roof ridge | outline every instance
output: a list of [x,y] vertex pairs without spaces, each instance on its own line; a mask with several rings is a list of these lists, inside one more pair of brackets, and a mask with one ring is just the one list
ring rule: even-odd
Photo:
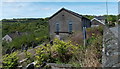
[[104,25],[105,25],[105,23],[96,18],[94,18],[90,21],[96,20]]
[[[77,13],[70,10],[66,9],[64,7],[59,10],[59,11],[52,15],[49,19],[50,19],[56,15],[63,10],[67,11],[67,12],[72,14],[80,18],[82,18],[83,16]],[[86,17],[84,17],[84,18],[85,18]]]

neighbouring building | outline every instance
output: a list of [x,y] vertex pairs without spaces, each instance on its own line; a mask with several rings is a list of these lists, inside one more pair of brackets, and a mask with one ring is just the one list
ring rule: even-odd
[[25,34],[27,35],[29,33],[24,32],[20,32],[16,31],[15,33],[7,34],[1,39],[8,42],[12,42],[12,41],[14,38],[19,37]]
[[105,21],[103,19],[102,21],[96,18],[93,18],[91,21],[91,27],[94,27],[101,26],[105,25]]
[[63,8],[61,9],[50,17],[49,20],[49,30],[51,38],[53,38],[57,35],[59,35],[61,39],[67,36],[68,36],[73,33],[78,31],[82,32],[83,31],[83,27],[87,27],[85,28],[91,27],[91,22],[88,18],[84,17],[81,15],[70,10]]
[[104,23],[105,23],[105,21],[106,17],[104,16],[96,16],[95,18],[99,20]]
[[1,39],[7,41],[8,42],[12,42],[12,40],[13,40],[11,36],[7,34],[8,35],[6,35]]

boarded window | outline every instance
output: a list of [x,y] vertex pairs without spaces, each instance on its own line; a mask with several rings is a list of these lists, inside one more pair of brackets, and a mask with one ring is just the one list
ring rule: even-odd
[[69,32],[72,32],[72,23],[70,21],[69,26]]
[[56,23],[56,32],[59,32],[59,25],[60,24]]

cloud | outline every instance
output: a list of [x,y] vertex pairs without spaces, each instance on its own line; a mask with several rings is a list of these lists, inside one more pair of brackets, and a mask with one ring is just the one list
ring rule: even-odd
[[[106,2],[106,0],[2,0],[3,2]],[[118,0],[108,0],[108,2],[117,2]],[[120,1],[120,0],[119,0]]]
[[43,10],[51,10],[51,8],[40,8]]
[[[3,18],[18,18],[33,17],[31,18],[36,17],[48,17],[52,15],[56,12],[63,7],[65,7],[65,8],[78,13],[81,14],[96,15],[101,15],[106,14],[106,6],[105,4],[107,3],[103,2],[105,3],[101,2],[87,2],[89,3],[85,2],[4,2],[2,6],[3,10],[2,9],[3,13],[2,11]],[[117,3],[118,2],[114,3],[110,2],[108,7],[109,7],[109,14],[116,14],[116,11],[118,10],[114,10],[117,9]],[[112,7],[113,9],[111,9]]]
[[18,0],[1,0],[4,2],[16,2]]

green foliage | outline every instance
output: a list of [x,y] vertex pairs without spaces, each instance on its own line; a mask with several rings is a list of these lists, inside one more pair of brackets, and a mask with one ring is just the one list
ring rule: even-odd
[[37,61],[37,64],[40,65],[45,61],[46,63],[47,61],[48,60],[49,60],[51,56],[50,51],[50,45],[43,46],[43,44],[41,47],[36,49],[36,52],[35,61]]
[[89,19],[92,19],[96,16],[94,15],[82,15],[85,17]]
[[[3,31],[2,36],[6,36],[4,35],[12,33],[16,31],[22,32],[26,32],[27,31],[32,32],[38,29],[45,30],[47,31],[48,27],[48,18],[42,19],[44,18],[39,18],[41,19],[14,19],[8,20],[6,19],[2,20],[2,31],[3,29],[2,33]],[[44,28],[43,29],[43,27],[44,27]],[[44,30],[44,32],[45,32],[45,31]]]
[[107,15],[109,16],[105,15],[104,16],[108,18],[108,21],[115,22],[117,21],[117,16],[115,15]]
[[77,51],[75,51],[77,52],[72,55],[73,56],[68,63],[73,65],[75,67],[99,67],[100,63],[101,65],[102,55],[102,36],[98,35],[100,36],[93,36],[95,35],[94,33],[92,37],[87,40],[89,44],[88,43],[86,47],[82,46],[81,45]]
[[17,67],[18,63],[18,61],[17,63],[18,59],[17,54],[19,53],[15,52],[9,55],[9,54],[4,55],[3,58],[3,68],[6,69],[15,69]]
[[92,40],[91,44],[90,42],[91,47],[93,47],[95,51],[94,53],[95,53],[97,58],[100,64],[101,62],[102,64],[102,49],[103,43],[102,39],[103,41],[103,36],[98,36],[94,37],[94,36],[90,38],[87,40]]
[[68,42],[61,41],[57,39],[55,39],[54,42],[55,43],[51,46],[50,44],[44,45],[46,46],[41,45],[40,47],[36,49],[36,52],[35,61],[39,62],[38,63],[38,65],[42,64],[44,61],[49,62],[64,63],[68,63],[69,59],[72,58],[72,54],[73,56],[74,52],[75,54],[78,49],[78,47],[73,45],[72,45],[70,41]]
[[[93,39],[94,40],[97,38],[93,36],[87,40],[88,44],[89,44],[93,43]],[[94,34],[93,33],[93,35],[94,35]]]
[[87,28],[87,36],[88,34],[87,38],[94,36],[95,36],[95,37],[99,35],[102,36],[103,34],[103,28],[105,27],[102,26],[97,27]]
[[70,41],[68,42],[61,41],[57,39],[55,39],[54,44],[52,47],[53,53],[55,53],[53,52],[57,53],[58,57],[57,55],[57,61],[64,63],[67,63],[72,56],[72,54],[76,53],[75,52],[78,48],[78,47],[71,44],[70,45],[71,42]]
[[26,51],[25,50],[25,55],[27,59],[26,63],[28,64],[33,62],[34,60],[34,58],[30,52]]
[[43,43],[43,42],[47,42],[49,37],[48,28],[48,18],[42,19],[44,18],[39,18],[37,19],[12,19],[8,20],[6,19],[2,20],[2,27],[3,25],[2,29],[3,27],[2,32],[2,36],[5,36],[7,34],[11,34],[16,32],[17,31],[24,33],[28,33],[26,34],[21,35],[23,36],[18,36],[13,38],[12,42],[11,42],[4,44],[3,45],[4,50],[8,49],[6,48],[12,49],[14,46],[16,49],[20,49],[22,44],[27,44],[28,47],[31,47],[32,45],[31,41],[32,42],[33,42],[37,45]]
[[[98,59],[99,60],[101,61],[100,56],[101,58],[101,55],[102,39],[103,28],[101,27],[96,28],[88,29],[88,31],[92,32],[93,30],[92,35],[87,41],[88,43],[87,47],[82,46],[77,44],[72,46],[71,41],[67,42],[61,41],[57,39],[54,40],[54,44],[53,45],[47,44],[44,46],[45,45],[40,45],[36,50],[35,56],[31,57],[32,54],[28,52],[25,52],[26,56],[27,59],[28,57],[27,63],[34,62],[32,61],[37,61],[38,66],[42,64],[44,61],[49,62],[64,63],[69,63],[76,67],[78,67],[83,66],[84,60],[85,60],[87,56],[86,57],[86,50],[90,51],[89,52],[88,54],[87,52],[88,56],[91,51],[92,51]],[[10,21],[12,22],[7,21],[8,20],[3,20],[3,35],[11,33],[17,31],[24,32],[29,31],[30,33],[30,34],[15,38],[12,42],[8,43],[4,42],[3,45],[4,48],[10,48],[14,47],[18,49],[19,48],[21,47],[21,44],[28,44],[26,45],[31,46],[31,42],[33,41],[38,44],[40,44],[47,41],[49,37],[48,32],[48,19],[22,19],[24,20],[17,19],[13,19],[14,22],[13,23],[11,19]],[[17,64],[18,57],[16,55],[17,53],[15,52],[9,55],[8,54],[4,56],[3,57],[3,67],[6,68],[12,68],[12,69],[16,67],[18,63]],[[96,35],[97,32],[99,34],[97,31],[99,31],[100,32],[100,35]],[[90,20],[91,19],[94,17],[90,16]]]

